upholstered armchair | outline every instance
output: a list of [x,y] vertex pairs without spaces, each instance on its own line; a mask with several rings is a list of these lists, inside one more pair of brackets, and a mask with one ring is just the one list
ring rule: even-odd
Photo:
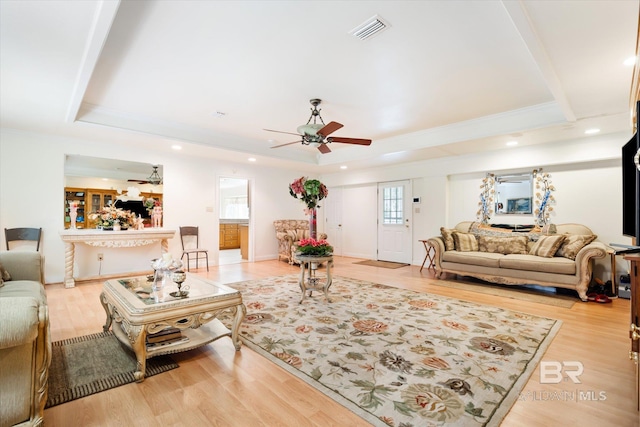
[[[274,225],[278,242],[278,260],[285,260],[291,264],[300,264],[300,262],[295,256],[297,246],[295,245],[302,239],[309,238],[309,220],[275,220]],[[328,238],[325,233],[318,233],[317,239],[319,240]]]

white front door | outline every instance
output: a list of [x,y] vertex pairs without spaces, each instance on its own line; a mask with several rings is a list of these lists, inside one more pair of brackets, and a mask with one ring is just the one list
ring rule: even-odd
[[411,232],[411,195],[410,180],[378,184],[378,260],[411,264],[412,255]]
[[327,239],[334,249],[333,253],[338,256],[342,256],[342,188],[332,188],[330,191],[330,196],[323,200],[323,206],[325,215]]

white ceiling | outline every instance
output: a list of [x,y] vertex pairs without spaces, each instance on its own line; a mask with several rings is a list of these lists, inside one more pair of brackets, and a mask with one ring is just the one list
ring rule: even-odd
[[[630,132],[629,97],[633,68],[621,63],[636,52],[639,1],[86,1],[0,1],[0,6],[0,125],[6,127],[101,140],[127,141],[168,147],[180,140],[194,150],[211,147],[208,152],[218,157],[245,161],[249,153],[265,165],[301,162],[318,170],[335,170],[338,166],[363,167],[502,149],[508,140],[518,140],[520,146],[581,138],[587,128],[598,127],[602,133]],[[296,140],[296,136],[264,131],[269,128],[292,133],[310,117],[310,98],[322,98],[322,118],[345,125],[332,135],[373,139],[371,147],[331,144],[332,154],[321,155],[315,148],[295,144],[273,149],[269,147]],[[376,14],[390,25],[384,32],[362,42],[348,32]]]

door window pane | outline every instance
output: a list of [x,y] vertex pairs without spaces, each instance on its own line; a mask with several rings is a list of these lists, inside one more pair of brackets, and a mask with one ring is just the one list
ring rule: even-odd
[[388,187],[383,189],[383,224],[403,224],[403,209],[402,211],[403,203],[403,186],[397,187]]

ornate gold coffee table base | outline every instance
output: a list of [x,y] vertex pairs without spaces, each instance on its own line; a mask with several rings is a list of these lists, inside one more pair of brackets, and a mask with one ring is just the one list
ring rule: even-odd
[[[246,312],[241,295],[238,291],[188,274],[187,282],[191,288],[189,298],[176,298],[168,296],[173,289],[165,289],[160,299],[154,292],[144,299],[138,295],[149,295],[144,292],[147,278],[119,279],[106,281],[100,299],[106,313],[106,322],[103,328],[106,332],[111,328],[118,339],[134,351],[137,361],[137,369],[134,375],[137,382],[144,381],[146,370],[146,360],[155,356],[185,351],[202,346],[226,336],[230,336],[236,351],[240,350],[242,344],[239,338],[239,329]],[[166,345],[152,345],[147,343],[147,335],[156,333],[170,327],[181,329],[184,340]],[[233,317],[231,331],[217,319],[223,314]]]

